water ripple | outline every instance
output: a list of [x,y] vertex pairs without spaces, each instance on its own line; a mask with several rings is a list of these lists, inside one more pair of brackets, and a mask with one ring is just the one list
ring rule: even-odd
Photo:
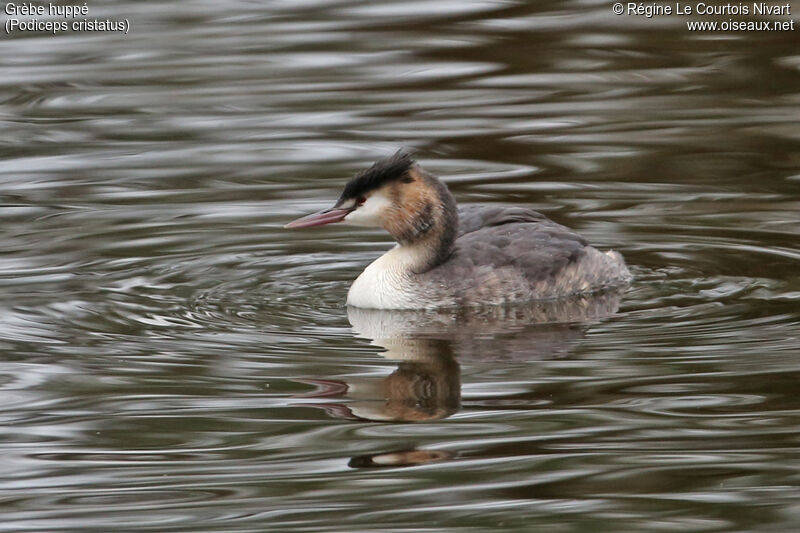
[[[797,116],[799,58],[792,35],[767,32],[689,36],[676,17],[616,17],[600,2],[531,5],[509,1],[456,2],[307,0],[191,5],[122,2],[90,7],[93,18],[131,17],[134,29],[123,39],[102,34],[28,35],[7,39],[0,74],[0,178],[3,188],[0,210],[0,382],[2,531],[264,531],[364,531],[421,529],[583,531],[794,531],[798,522],[797,419],[800,229]],[[581,318],[559,306],[455,317],[448,315],[362,316],[343,306],[350,281],[392,243],[375,230],[331,228],[286,233],[286,221],[331,204],[347,177],[405,144],[426,167],[446,180],[461,202],[530,206],[578,230],[599,247],[621,250],[637,279],[622,297],[581,305]]]

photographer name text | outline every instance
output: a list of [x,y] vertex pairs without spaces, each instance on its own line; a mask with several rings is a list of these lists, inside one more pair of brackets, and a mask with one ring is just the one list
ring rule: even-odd
[[[739,17],[739,21],[732,18],[723,21],[715,20],[691,20],[686,22],[689,31],[795,31],[795,19],[774,20],[778,17],[787,17],[792,15],[792,7],[790,3],[776,3],[764,2],[712,4],[704,2],[688,3],[677,2],[671,3],[616,2],[612,6],[612,10],[615,15],[621,15],[650,18],[672,15],[690,17]],[[763,17],[759,20],[742,20],[741,17]]]

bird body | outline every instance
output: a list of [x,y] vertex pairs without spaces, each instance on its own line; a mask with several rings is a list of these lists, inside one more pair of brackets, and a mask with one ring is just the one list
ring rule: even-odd
[[339,222],[355,225],[384,227],[399,243],[369,265],[353,283],[346,302],[355,307],[381,309],[421,309],[509,304],[562,298],[599,291],[629,283],[631,276],[621,255],[614,251],[602,252],[591,246],[577,233],[530,209],[500,206],[466,206],[458,209],[453,197],[443,182],[421,169],[406,153],[400,152],[379,162],[352,179],[333,208],[294,221],[286,227],[304,227]]

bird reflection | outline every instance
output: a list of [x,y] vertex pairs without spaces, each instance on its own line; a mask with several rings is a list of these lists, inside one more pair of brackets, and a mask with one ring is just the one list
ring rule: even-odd
[[[584,335],[591,322],[614,314],[619,307],[620,291],[514,308],[461,309],[456,311],[406,311],[372,310],[348,307],[348,318],[356,336],[368,339],[374,345],[385,350],[380,355],[396,363],[397,369],[383,378],[355,377],[351,379],[300,379],[296,380],[316,387],[302,398],[326,399],[324,403],[309,404],[324,409],[333,417],[368,421],[421,423],[444,419],[456,413],[462,406],[460,364],[495,362],[516,362],[556,358],[566,356]],[[440,450],[426,450],[412,447],[353,457],[348,464],[354,468],[371,468],[410,466],[448,460],[456,456],[455,452]]]
[[347,465],[353,468],[370,468],[391,467],[412,466],[426,464],[448,460],[454,458],[456,453],[444,450],[422,450],[413,448],[406,450],[398,450],[358,456],[352,458]]
[[[509,308],[499,307],[472,309],[420,311],[373,310],[348,307],[348,318],[356,335],[385,350],[379,355],[398,364],[396,370],[384,378],[355,377],[344,381],[331,379],[299,379],[295,381],[315,385],[316,390],[301,396],[305,398],[325,398],[327,403],[311,404],[324,409],[331,415],[343,418],[389,422],[426,422],[443,419],[457,412],[461,406],[461,379],[460,364],[472,361],[524,361],[548,359],[566,355],[583,336],[591,321],[612,315],[618,309],[620,292],[608,292],[597,295]],[[341,403],[330,402],[341,398]]]
[[380,355],[397,361],[397,369],[385,378],[354,378],[345,382],[334,380],[314,379],[296,380],[305,383],[315,385],[318,389],[304,397],[340,397],[347,400],[346,404],[320,404],[329,414],[340,417],[376,421],[405,422],[420,422],[442,419],[458,411],[460,404],[460,368],[454,357],[450,343],[442,339],[413,338],[404,338],[401,343],[388,342],[379,344],[388,350]]

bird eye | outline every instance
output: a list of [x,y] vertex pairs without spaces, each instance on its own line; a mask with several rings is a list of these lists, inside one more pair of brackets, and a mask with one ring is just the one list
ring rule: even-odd
[[365,203],[366,199],[364,196],[358,196],[356,200],[356,205],[359,206],[363,205]]

